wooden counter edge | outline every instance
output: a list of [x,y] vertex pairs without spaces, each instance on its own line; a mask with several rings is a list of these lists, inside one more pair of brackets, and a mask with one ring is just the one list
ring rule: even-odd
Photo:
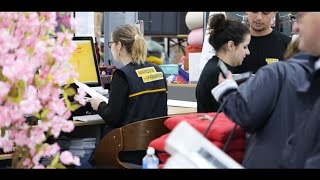
[[168,83],[168,86],[175,87],[190,87],[194,88],[198,85],[196,84],[182,84]]
[[99,120],[89,121],[86,122],[77,120],[73,120],[74,126],[78,127],[81,126],[96,125],[104,124],[106,122],[102,119]]
[[12,153],[8,153],[6,154],[0,154],[0,160],[4,160],[11,159],[13,154]]

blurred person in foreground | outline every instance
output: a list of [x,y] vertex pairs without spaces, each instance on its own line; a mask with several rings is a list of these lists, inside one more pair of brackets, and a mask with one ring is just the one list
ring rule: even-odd
[[309,62],[313,72],[308,76],[309,80],[300,85],[302,91],[300,96],[307,96],[300,98],[315,105],[306,106],[303,103],[300,108],[309,113],[303,114],[299,114],[296,110],[296,118],[293,131],[290,135],[286,142],[284,151],[283,152],[283,156],[281,160],[283,168],[320,168],[320,115],[319,117],[320,109],[320,69],[320,29],[320,12],[298,12],[296,15],[296,21],[293,30],[299,34],[299,50],[309,53],[313,56],[312,60]]
[[[288,144],[296,144],[296,140],[292,140],[292,132],[296,129],[301,131],[300,122],[305,120],[310,114],[318,98],[320,91],[320,84],[312,81],[315,73],[315,64],[320,54],[320,37],[317,32],[320,30],[320,13],[310,13],[301,25],[297,25],[299,35],[299,49],[302,51],[294,55],[285,62],[281,61],[261,68],[257,71],[256,75],[239,86],[232,79],[232,75],[230,71],[226,79],[219,75],[219,85],[212,90],[212,94],[218,102],[224,103],[223,112],[233,121],[238,124],[250,134],[243,164],[247,168],[277,168],[282,167],[283,159],[284,150],[288,148]],[[290,152],[295,155],[295,150]],[[286,156],[289,160],[291,156]],[[301,140],[302,145],[304,140]]]

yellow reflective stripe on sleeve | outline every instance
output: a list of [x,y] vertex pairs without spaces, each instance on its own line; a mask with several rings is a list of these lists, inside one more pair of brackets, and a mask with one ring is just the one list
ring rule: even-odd
[[166,88],[160,88],[162,89],[149,90],[143,91],[129,95],[129,98],[140,95],[148,93],[152,93],[157,92],[166,91]]

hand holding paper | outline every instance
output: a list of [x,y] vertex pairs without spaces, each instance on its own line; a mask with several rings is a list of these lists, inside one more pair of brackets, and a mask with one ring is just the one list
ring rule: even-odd
[[103,101],[101,98],[97,97],[92,97],[91,102],[90,100],[91,104],[92,107],[94,111],[95,109],[97,112],[100,103]]
[[91,88],[85,84],[80,82],[76,79],[74,79],[75,84],[80,88],[82,89],[87,93],[93,98],[96,97],[100,98],[107,103],[108,103],[108,98],[102,95]]

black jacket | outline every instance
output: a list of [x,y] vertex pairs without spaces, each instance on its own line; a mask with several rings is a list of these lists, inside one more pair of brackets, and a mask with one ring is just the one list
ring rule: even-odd
[[[157,66],[147,62],[143,65],[138,65],[131,63],[121,68],[116,70],[113,74],[113,78],[111,82],[111,86],[109,98],[109,103],[103,102],[99,104],[98,111],[99,115],[104,119],[109,127],[114,128],[120,127],[133,122],[140,120],[167,115],[167,86],[165,76],[161,77],[163,74],[162,70]],[[160,78],[159,80],[143,83],[143,77],[137,77],[136,70],[147,67],[154,67],[155,71],[159,72]]]
[[[202,71],[199,79],[197,84],[196,91],[197,107],[197,111],[198,113],[209,112],[216,112],[218,109],[220,105],[214,98],[211,93],[211,91],[214,87],[218,85],[218,79],[220,71],[219,67],[217,66],[219,59],[217,56],[213,56],[206,64]],[[226,67],[232,72],[233,72],[233,67],[225,63]]]

